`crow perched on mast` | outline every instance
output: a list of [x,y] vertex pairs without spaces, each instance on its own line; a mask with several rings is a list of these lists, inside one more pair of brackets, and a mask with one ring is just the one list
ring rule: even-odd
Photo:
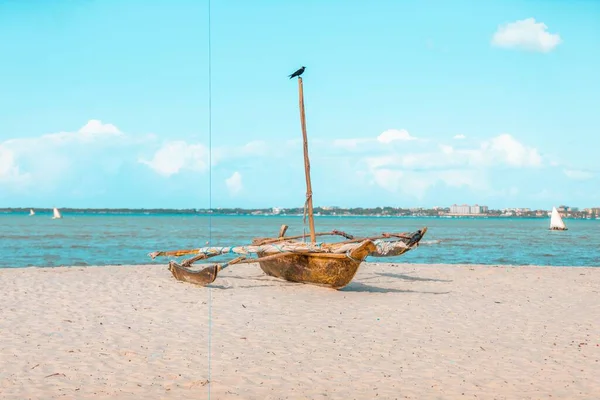
[[305,68],[303,65],[302,67],[289,76],[290,79],[294,77],[298,77],[304,72]]

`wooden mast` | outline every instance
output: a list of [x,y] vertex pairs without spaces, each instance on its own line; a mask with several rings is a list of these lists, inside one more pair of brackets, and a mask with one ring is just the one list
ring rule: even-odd
[[307,134],[306,129],[305,113],[303,91],[303,82],[301,77],[298,77],[299,93],[299,102],[300,114],[303,138],[304,159],[306,182],[307,191],[306,192],[306,204],[308,211],[310,234],[311,243],[315,243],[316,239],[314,223],[313,209],[311,181],[310,174],[310,164],[308,152]]

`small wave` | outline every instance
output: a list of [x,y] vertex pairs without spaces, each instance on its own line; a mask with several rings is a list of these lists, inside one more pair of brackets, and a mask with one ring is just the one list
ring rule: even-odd
[[441,240],[423,240],[425,241],[420,241],[419,244],[428,245],[437,244],[441,243]]

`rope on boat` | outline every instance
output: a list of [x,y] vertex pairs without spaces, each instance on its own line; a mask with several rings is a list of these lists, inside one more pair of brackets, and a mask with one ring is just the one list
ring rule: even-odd
[[303,220],[304,228],[306,225],[306,221],[308,205],[309,201],[312,197],[312,192],[310,192],[306,194],[306,198],[303,209]]

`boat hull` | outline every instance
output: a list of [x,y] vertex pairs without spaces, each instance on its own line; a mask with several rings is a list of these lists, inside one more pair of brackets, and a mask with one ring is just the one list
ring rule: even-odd
[[304,283],[328,287],[335,289],[339,289],[349,284],[355,275],[362,261],[358,262],[352,260],[332,259],[293,254],[284,256],[274,260],[259,262],[259,266],[267,275],[293,282]]
[[[293,282],[309,284],[337,289],[343,288],[353,279],[361,264],[371,251],[375,250],[375,245],[370,241],[366,241],[349,254],[316,253],[308,254],[296,254],[288,253],[272,259],[259,262],[259,266],[267,275]],[[265,253],[258,253],[258,257],[265,257],[273,254]]]

